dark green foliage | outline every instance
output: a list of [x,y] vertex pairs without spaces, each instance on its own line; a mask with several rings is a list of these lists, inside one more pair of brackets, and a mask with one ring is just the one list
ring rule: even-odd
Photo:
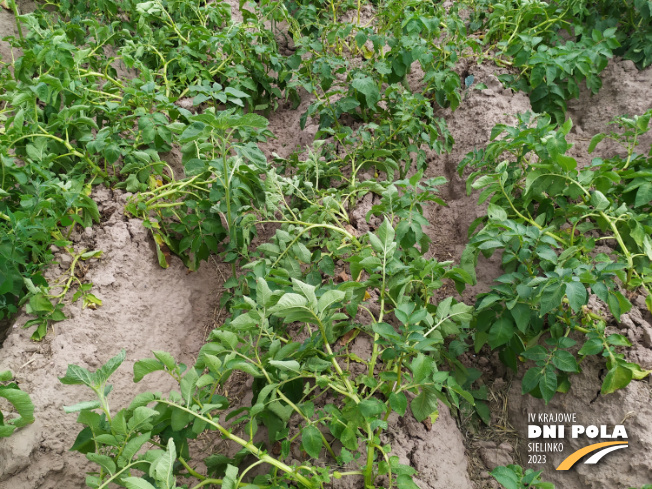
[[[460,166],[460,171],[469,166],[475,170],[467,180],[467,188],[481,190],[480,202],[489,201],[488,216],[479,219],[471,229],[470,251],[488,256],[501,249],[503,268],[507,273],[498,279],[491,292],[478,296],[475,346],[477,352],[485,344],[500,351],[501,360],[516,371],[522,359],[535,362],[523,377],[523,392],[543,397],[547,402],[557,391],[568,391],[568,376],[579,368],[575,358],[567,350],[577,343],[568,335],[576,330],[586,335],[580,355],[601,355],[607,358],[608,374],[604,380],[602,391],[608,393],[627,385],[632,378],[641,378],[650,373],[624,359],[616,347],[629,345],[628,341],[615,335],[605,335],[605,320],[588,308],[589,291],[605,304],[616,320],[632,306],[619,287],[620,282],[630,288],[641,286],[649,289],[649,274],[652,257],[652,217],[646,210],[650,203],[645,192],[650,180],[650,156],[636,154],[637,138],[647,130],[652,111],[638,117],[617,119],[623,130],[609,136],[623,144],[627,152],[627,158],[595,159],[590,167],[579,169],[574,158],[565,154],[570,147],[565,138],[571,126],[570,120],[558,129],[545,117],[521,116],[517,127],[498,125],[492,131],[492,142],[484,149],[468,155]],[[615,242],[615,261],[603,253],[594,253],[595,245],[604,239]],[[607,135],[597,135],[590,146],[592,150]]]

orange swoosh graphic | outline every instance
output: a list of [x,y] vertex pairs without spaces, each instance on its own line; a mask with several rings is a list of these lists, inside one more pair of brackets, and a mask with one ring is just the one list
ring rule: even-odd
[[600,443],[592,444],[576,451],[567,457],[555,470],[568,470],[581,458],[585,455],[592,452],[604,447],[616,445],[627,445],[629,442],[602,442]]

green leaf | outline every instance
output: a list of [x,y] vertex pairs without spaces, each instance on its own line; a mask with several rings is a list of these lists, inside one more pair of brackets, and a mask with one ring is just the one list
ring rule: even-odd
[[325,311],[334,303],[342,301],[345,297],[345,292],[338,290],[332,290],[327,291],[322,295],[318,301],[317,306],[319,311],[323,313]]
[[490,141],[492,141],[495,139],[506,130],[507,126],[504,124],[497,124],[491,129],[490,136]]
[[106,470],[110,474],[114,474],[117,469],[115,464],[110,456],[94,453],[87,453],[86,456],[90,461],[96,463]]
[[420,489],[418,485],[414,481],[412,476],[407,474],[399,474],[396,479],[396,483],[397,489]]
[[365,96],[366,102],[367,107],[374,108],[380,99],[380,95],[378,87],[374,79],[368,76],[363,77],[354,79],[351,84],[354,88]]
[[506,316],[503,316],[496,321],[491,327],[489,331],[489,337],[488,342],[491,348],[494,349],[505,344],[511,340],[515,332],[514,324],[510,318]]
[[609,207],[610,203],[604,194],[598,190],[594,190],[591,196],[591,203],[598,211],[607,209]]
[[609,345],[618,346],[631,347],[632,345],[628,338],[622,335],[618,334],[612,334],[608,336],[606,340]]
[[545,289],[541,296],[540,303],[540,307],[539,316],[542,317],[546,314],[560,306],[562,302],[564,296],[565,290],[560,287],[556,284],[553,283]]
[[159,361],[155,359],[145,359],[137,361],[134,365],[134,373],[133,382],[139,382],[146,375],[151,373],[155,371],[164,370],[165,366]]
[[144,444],[148,442],[151,438],[151,432],[146,432],[135,437],[131,438],[124,448],[120,457],[118,463],[121,468],[125,466],[130,463],[133,457],[134,457]]
[[638,188],[635,200],[634,207],[649,206],[652,202],[652,182],[646,182]]
[[628,300],[623,294],[616,290],[617,291],[610,291],[607,300],[607,304],[611,313],[617,321],[620,321],[621,315],[628,312],[631,308],[631,304]]
[[116,436],[108,434],[103,434],[96,436],[95,440],[98,444],[103,445],[115,447],[120,447],[122,443],[121,443]]
[[178,408],[172,408],[170,419],[170,425],[171,429],[175,432],[181,431],[194,419],[192,415],[186,411]]
[[67,371],[64,377],[59,378],[60,382],[66,385],[78,385],[82,384],[92,388],[98,388],[99,386],[96,382],[96,376],[86,369],[76,365],[68,365]]
[[392,225],[390,221],[385,217],[382,223],[378,229],[377,235],[381,242],[383,250],[388,253],[392,247],[395,236],[395,232]]
[[253,327],[257,325],[260,321],[253,317],[249,314],[243,314],[230,321],[230,327],[231,327],[237,330],[245,330]]
[[256,295],[256,300],[259,305],[263,307],[268,307],[270,300],[272,296],[272,292],[267,283],[262,277],[257,278]]
[[539,387],[543,398],[546,404],[552,399],[557,388],[557,377],[553,367],[549,364],[544,370],[543,374],[540,379],[539,383]]
[[548,352],[543,346],[539,345],[535,345],[523,351],[521,354],[524,358],[534,361],[538,363],[547,361],[548,356]]
[[482,188],[496,181],[496,176],[494,175],[485,175],[475,180],[471,185],[472,188],[477,190],[478,189]]
[[265,128],[269,125],[269,121],[264,117],[257,114],[252,113],[248,113],[241,116],[231,117],[229,121],[229,127],[245,127],[261,129]]
[[523,333],[525,333],[530,322],[531,312],[530,308],[527,304],[521,303],[517,303],[510,311],[518,329]]
[[54,311],[54,307],[50,300],[42,293],[40,293],[31,297],[29,301],[30,313],[49,313]]
[[293,360],[285,360],[281,361],[273,360],[269,360],[269,364],[278,368],[284,371],[290,371],[296,373],[300,373],[301,369],[300,370],[300,365],[297,361]]
[[38,97],[41,101],[47,103],[48,101],[49,92],[49,88],[47,84],[43,82],[39,82],[35,87],[29,87]]
[[128,422],[128,428],[130,431],[143,430],[143,426],[144,426],[150,423],[150,419],[158,416],[161,414],[159,412],[153,409],[149,408],[145,406],[140,406],[135,408],[132,418]]
[[507,467],[499,466],[494,469],[491,473],[495,480],[499,482],[506,489],[520,489],[520,478],[514,471]]
[[97,381],[101,384],[105,383],[109,378],[117,369],[123,362],[126,356],[126,350],[122,349],[119,354],[115,356],[110,359],[102,366],[96,371],[96,377]]
[[536,253],[541,259],[549,261],[553,263],[557,263],[558,259],[557,255],[553,249],[547,246],[541,246],[536,247]]
[[401,416],[405,414],[407,407],[407,398],[403,392],[398,393],[392,392],[389,397],[389,403],[391,407],[395,412]]
[[64,406],[63,409],[65,413],[70,413],[88,409],[92,410],[98,408],[102,405],[99,400],[93,400],[91,401],[87,401],[83,402],[70,406]]
[[386,323],[376,323],[372,325],[372,330],[379,335],[384,338],[391,340],[398,340],[400,337],[392,326]]
[[195,368],[190,368],[181,380],[180,384],[181,393],[184,400],[186,404],[186,406],[190,406],[199,376]]
[[25,426],[34,422],[34,406],[28,393],[12,387],[0,387],[0,397],[5,398],[8,402],[12,404],[19,417],[11,420],[7,423],[17,428]]
[[271,312],[281,312],[291,308],[301,307],[305,307],[308,301],[304,296],[294,293],[285,293],[279,300],[275,306],[270,309]]
[[[650,119],[650,115],[649,111],[644,114],[640,116],[635,116],[636,126],[641,133],[647,132],[649,125]],[[612,36],[616,33],[616,28],[611,28],[606,30],[604,34],[605,38],[607,37],[607,31],[610,31],[610,35]],[[648,13],[651,7],[650,7],[648,2]],[[641,7],[636,7],[639,9]],[[649,13],[648,18],[649,20]]]
[[587,150],[588,153],[592,153],[597,145],[606,137],[606,134],[599,133],[594,136],[591,140]]
[[360,48],[366,43],[367,39],[367,34],[362,31],[358,31],[355,36],[356,45],[359,49]]
[[385,412],[385,405],[377,399],[366,399],[362,401],[358,406],[363,417],[368,420],[373,418]]
[[201,122],[194,122],[186,128],[180,136],[180,140],[181,142],[197,140],[201,134],[207,126]]
[[175,370],[176,366],[176,362],[173,356],[167,352],[163,351],[153,351],[154,356],[169,370],[171,371]]
[[602,383],[601,394],[605,395],[627,386],[632,381],[632,370],[619,365],[614,365],[607,373]]
[[252,143],[248,143],[250,144],[236,146],[236,149],[240,155],[258,167],[263,169],[267,166],[267,161],[265,156],[258,146]]
[[577,166],[577,161],[572,157],[560,154],[555,157],[555,161],[566,171],[570,171],[574,170]]
[[315,459],[318,459],[323,445],[322,435],[319,429],[312,425],[307,425],[301,430],[302,436],[302,446],[306,453]]
[[508,216],[506,211],[501,207],[495,204],[490,203],[488,207],[487,216],[488,214],[489,219],[493,220],[502,221],[507,220]]
[[526,394],[530,392],[537,387],[541,379],[541,368],[529,368],[522,380],[522,394]]
[[475,407],[476,412],[479,416],[485,425],[490,426],[491,424],[491,411],[487,403],[480,401],[476,400]]
[[434,388],[429,386],[424,386],[421,391],[412,401],[410,405],[413,414],[417,421],[421,422],[434,413],[438,411],[437,398],[436,392]]
[[422,353],[420,353],[415,357],[414,357],[410,365],[410,368],[413,374],[413,381],[418,384],[422,383],[433,371],[433,360]]
[[596,338],[586,341],[578,353],[585,356],[588,355],[595,355],[599,353],[603,350],[603,342],[599,339]]
[[587,303],[588,295],[585,287],[582,283],[578,282],[570,282],[566,284],[565,293],[568,298],[571,307],[575,313],[579,313],[584,305]]
[[234,370],[238,370],[249,374],[254,377],[258,377],[263,376],[256,366],[249,362],[245,361],[239,361],[237,362],[228,364],[228,367]]
[[317,299],[315,293],[316,286],[310,285],[303,282],[293,278],[292,281],[294,290],[301,293],[308,301],[309,307],[317,307]]
[[237,489],[238,477],[238,471],[239,473],[238,467],[228,464],[226,470],[221,488],[222,489]]
[[567,372],[578,372],[578,367],[577,362],[572,354],[564,350],[558,350],[554,352],[552,358],[552,362],[555,367],[562,371]]
[[161,489],[175,489],[175,478],[173,474],[174,466],[176,459],[176,449],[173,437],[169,438],[166,452],[155,462],[150,467],[150,474],[158,483],[162,485]]
[[247,98],[250,96],[247,94],[237,89],[230,87],[226,87],[224,90],[225,93],[234,97],[239,98]]
[[143,479],[135,477],[129,477],[123,480],[125,484],[127,489],[157,489],[152,485],[148,482]]

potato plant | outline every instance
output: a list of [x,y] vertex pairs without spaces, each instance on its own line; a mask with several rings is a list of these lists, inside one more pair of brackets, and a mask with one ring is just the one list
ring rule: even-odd
[[[402,416],[409,410],[419,422],[437,413],[438,399],[456,408],[463,399],[472,405],[475,401],[450,372],[437,367],[448,358],[454,363],[455,355],[447,349],[443,340],[464,330],[471,319],[471,307],[448,298],[434,307],[428,298],[454,270],[433,260],[419,264],[428,270],[427,276],[416,281],[407,256],[402,253],[390,222],[386,219],[375,234],[368,234],[361,261],[351,259],[351,273],[364,274],[367,279],[318,286],[293,278],[284,282],[266,279],[264,261],[254,266],[249,278],[253,285],[236,307],[243,312],[212,333],[193,367],[178,364],[166,352],[154,352],[155,358],[136,361],[133,374],[136,382],[154,371],[164,370],[179,382],[179,390],[166,396],[152,393],[140,394],[129,407],[112,415],[107,400],[107,378],[124,359],[124,352],[93,373],[73,365],[61,381],[66,384],[86,384],[99,398],[65,409],[81,412],[79,420],[85,427],[73,447],[101,466],[99,472],[86,480],[90,487],[106,487],[110,481],[126,487],[176,487],[176,479],[196,478],[200,481],[183,487],[200,487],[211,484],[240,484],[249,470],[264,462],[272,471],[252,478],[256,487],[273,487],[294,482],[306,487],[324,487],[335,479],[358,476],[369,487],[416,488],[410,477],[415,469],[399,464],[390,447],[379,441],[392,411]],[[232,456],[214,454],[203,461],[209,474],[200,476],[190,454],[190,441],[206,430],[215,430],[238,449]],[[218,394],[234,372],[242,372],[253,379],[253,404],[229,410],[229,400]],[[349,345],[358,334],[368,336],[374,344],[368,360],[349,352]],[[379,290],[379,309],[374,313],[365,299],[365,290]],[[290,455],[302,451],[315,461],[327,457],[327,466],[308,460],[293,465]],[[161,448],[141,453],[139,448],[149,442]],[[386,322],[390,313],[398,320],[398,328]],[[280,445],[280,454],[270,454],[271,447]],[[143,471],[150,476],[137,478],[134,471]],[[263,426],[267,437],[255,436]],[[248,466],[246,455],[255,456]],[[297,333],[306,339],[297,341]]]
[[18,386],[11,371],[0,371],[0,397],[9,402],[13,408],[12,414],[4,414],[0,410],[0,438],[9,436],[18,428],[26,426],[34,422],[34,406],[30,398],[29,393],[22,391]]
[[500,2],[469,1],[474,13],[469,27],[483,36],[485,53],[498,57],[497,64],[516,68],[518,72],[506,74],[499,77],[506,86],[529,93],[533,111],[550,114],[560,125],[565,120],[566,100],[579,97],[579,86],[583,81],[593,94],[597,94],[602,84],[599,74],[606,67],[608,59],[615,54],[634,61],[640,69],[652,63],[652,52],[649,45],[652,9],[647,1],[621,2],[606,0],[597,2],[508,0]]
[[[468,166],[474,170],[467,179],[468,190],[481,190],[479,202],[489,202],[487,215],[476,220],[469,245],[473,253],[488,256],[498,250],[502,250],[502,263],[505,273],[491,291],[478,297],[475,343],[476,352],[485,344],[500,351],[502,360],[516,371],[521,360],[530,360],[536,364],[526,372],[522,382],[524,394],[530,392],[548,401],[556,391],[565,392],[569,389],[569,375],[579,371],[579,363],[568,350],[577,344],[573,331],[585,335],[578,356],[599,355],[606,357],[608,371],[602,386],[603,395],[624,387],[632,380],[644,378],[651,373],[627,361],[617,347],[632,346],[623,335],[605,333],[606,320],[589,307],[589,291],[605,304],[616,320],[632,307],[623,291],[640,287],[647,290],[646,305],[652,310],[649,273],[652,256],[650,201],[650,154],[636,153],[638,137],[648,131],[652,111],[640,116],[616,119],[622,131],[608,135],[625,146],[627,157],[594,158],[590,167],[580,168],[574,158],[565,154],[570,147],[565,137],[571,127],[570,120],[560,127],[553,125],[548,117],[521,116],[518,126],[497,125],[492,131],[492,142],[485,148],[468,155],[459,167],[461,172]],[[612,242],[613,251],[596,253],[596,245]],[[592,141],[588,151],[593,151],[606,134],[599,134]]]
[[[22,305],[28,304],[28,312],[36,314],[34,339],[43,339],[49,322],[65,318],[41,272],[51,260],[50,244],[68,248],[74,227],[87,227],[100,219],[96,205],[90,197],[91,185],[104,183],[132,191],[158,190],[137,213],[140,217],[156,210],[162,215],[150,226],[158,246],[168,247],[182,256],[191,268],[217,249],[217,244],[227,234],[216,215],[222,212],[227,216],[227,228],[233,232],[236,209],[190,207],[184,222],[175,224],[177,233],[171,238],[164,220],[178,204],[160,207],[161,194],[187,195],[177,190],[179,177],[159,155],[201,134],[197,127],[207,123],[189,119],[194,115],[173,102],[189,94],[194,103],[263,110],[281,94],[278,80],[272,88],[270,70],[282,74],[283,68],[276,64],[275,45],[256,19],[250,18],[248,25],[232,24],[230,33],[220,27],[230,22],[230,10],[218,2],[192,8],[191,2],[176,2],[171,15],[161,2],[94,2],[88,5],[61,3],[59,16],[42,9],[18,18],[18,25],[25,28],[24,36],[13,41],[22,51],[22,56],[2,67],[3,130],[0,134],[1,161],[0,246],[0,320],[12,317]],[[229,163],[243,169],[235,175],[224,172],[226,201],[238,200],[245,181],[253,182],[253,174],[240,159]],[[261,163],[260,150],[244,144],[236,146],[247,162]],[[140,73],[134,79],[118,79],[114,64],[118,62]],[[201,172],[196,157],[187,170],[192,182],[183,185],[195,184]],[[198,53],[212,49],[225,55],[220,60]],[[199,45],[192,47],[183,42],[191,30]],[[244,127],[237,134],[245,144],[250,142]],[[233,147],[223,139],[222,153]],[[206,134],[205,145],[218,136]],[[100,22],[95,14],[112,17]],[[188,237],[200,230],[200,240]],[[256,127],[267,124],[258,116]],[[193,209],[202,209],[199,220]],[[222,196],[213,194],[214,198],[224,202]]]

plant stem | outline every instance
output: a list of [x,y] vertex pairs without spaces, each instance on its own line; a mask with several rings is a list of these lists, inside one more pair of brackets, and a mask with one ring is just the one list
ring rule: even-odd
[[19,14],[20,16],[16,2],[16,0],[8,0],[9,2],[15,18],[15,21],[21,44],[24,42],[24,37],[20,20],[19,19]]
[[311,481],[301,474],[296,473],[295,469],[276,459],[268,455],[266,452],[259,449],[252,443],[241,438],[234,434],[212,419],[203,416],[186,407],[167,400],[160,400],[159,402],[184,411],[214,427],[226,438],[236,443],[244,448],[260,460],[273,466],[281,470],[293,479],[309,488],[315,488]]

